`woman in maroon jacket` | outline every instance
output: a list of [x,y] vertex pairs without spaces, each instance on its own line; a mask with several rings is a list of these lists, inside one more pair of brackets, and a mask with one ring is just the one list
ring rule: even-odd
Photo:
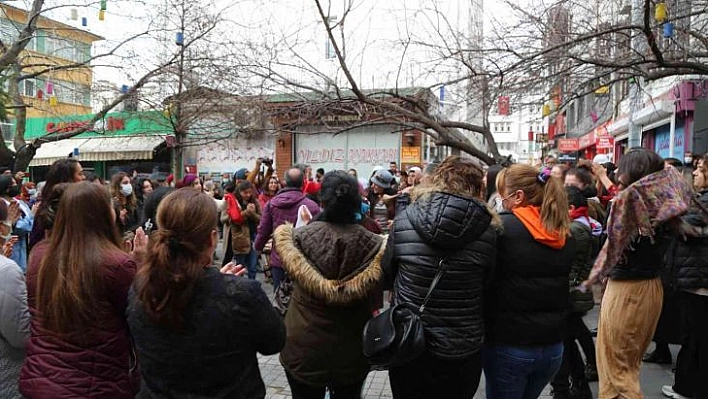
[[[103,187],[86,181],[67,186],[60,200],[50,236],[38,244],[32,252],[27,272],[28,301],[32,317],[30,338],[27,344],[27,356],[21,372],[19,385],[21,393],[27,398],[133,398],[139,387],[139,380],[125,316],[128,291],[136,271],[136,263],[123,249],[108,191]],[[144,247],[145,235],[139,231],[135,237]]]

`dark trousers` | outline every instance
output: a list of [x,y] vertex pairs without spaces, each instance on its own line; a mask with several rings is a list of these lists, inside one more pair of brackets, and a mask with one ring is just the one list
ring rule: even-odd
[[674,391],[682,395],[698,399],[708,399],[708,296],[702,296],[682,291],[683,325],[683,343],[677,358],[676,365]]
[[293,399],[323,399],[327,388],[329,388],[331,399],[361,399],[361,391],[365,380],[350,385],[314,386],[306,385],[294,379],[290,374],[286,372],[286,376],[289,384]]
[[576,323],[573,327],[575,334],[576,339],[580,345],[584,355],[585,355],[586,363],[596,366],[596,352],[595,343],[589,329],[583,320],[582,315],[573,321]]
[[224,253],[222,261],[222,267],[226,265],[227,263],[232,262],[233,254],[231,235],[231,232],[230,227],[226,232],[224,239],[227,240],[227,247]]
[[389,377],[394,399],[427,399],[431,398],[462,399],[472,398],[476,392],[480,381],[482,368],[482,355],[481,350],[467,359],[457,360],[451,360],[439,359],[426,352],[421,357],[406,365],[389,369]]
[[[561,367],[551,382],[555,391],[567,391],[570,387],[570,379],[576,382],[584,381],[586,379],[585,372],[585,363],[576,342],[585,332],[590,336],[588,328],[585,324],[580,313],[570,313],[567,318],[567,334],[564,343],[564,352]],[[589,363],[595,361],[594,343],[592,343],[592,338],[590,337],[592,351],[584,347],[583,348]]]

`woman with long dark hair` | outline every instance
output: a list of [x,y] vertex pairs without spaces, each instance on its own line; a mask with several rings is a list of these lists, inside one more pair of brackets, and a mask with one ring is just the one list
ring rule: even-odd
[[276,194],[280,188],[280,183],[278,177],[274,175],[268,179],[267,184],[263,188],[263,193],[259,194],[258,199],[261,209],[264,209],[266,205]]
[[[41,190],[41,198],[46,200],[55,185],[62,183],[74,183],[84,181],[85,177],[82,166],[76,159],[70,158],[64,158],[56,161],[51,165],[47,174],[46,181]],[[44,239],[46,227],[42,224],[42,220],[38,220],[33,224],[29,239],[29,245],[28,250],[31,250],[34,245]],[[36,213],[40,213],[47,204],[41,200]]]
[[220,270],[212,266],[212,255],[218,243],[216,204],[209,196],[192,188],[182,188],[166,196],[159,205],[157,213],[157,229],[151,236],[144,262],[136,277],[130,296],[128,320],[137,349],[143,382],[140,397],[155,397],[265,398],[265,386],[260,375],[256,354],[274,355],[282,348],[285,338],[285,331],[280,317],[274,310],[258,282],[238,277],[245,269],[228,264]]
[[138,205],[136,196],[133,190],[133,185],[129,176],[124,172],[120,172],[113,175],[110,188],[114,209],[116,216],[116,223],[122,236],[136,228],[139,221]]
[[[49,237],[37,245],[31,254],[27,275],[28,301],[32,317],[30,338],[27,347],[27,357],[20,374],[20,391],[26,398],[62,397],[132,398],[137,391],[139,380],[125,316],[128,290],[137,267],[131,256],[126,253],[115,223],[115,218],[109,193],[105,188],[88,182],[67,185],[62,195]],[[136,238],[136,245],[144,245],[145,236],[139,233]]]
[[599,375],[599,398],[625,397],[629,398],[642,397],[639,378],[642,357],[650,343],[658,322],[662,307],[663,290],[659,272],[662,267],[675,227],[680,221],[679,216],[688,211],[693,193],[691,188],[675,168],[665,167],[663,159],[654,152],[643,148],[633,148],[621,157],[617,171],[618,180],[622,188],[611,205],[607,233],[608,237],[594,265],[585,287],[606,280],[606,289],[601,304],[597,343],[597,367]]
[[361,209],[361,198],[356,180],[343,171],[334,171],[324,174],[320,195],[323,211],[305,226],[295,229],[289,224],[278,227],[274,235],[274,244],[294,285],[291,301],[285,318],[288,334],[280,359],[284,367],[294,399],[307,398],[323,398],[328,387],[334,398],[359,398],[362,386],[369,371],[369,365],[362,352],[362,333],[364,325],[371,317],[374,306],[371,297],[378,287],[382,272],[380,260],[386,246],[381,237],[368,231],[356,221]]

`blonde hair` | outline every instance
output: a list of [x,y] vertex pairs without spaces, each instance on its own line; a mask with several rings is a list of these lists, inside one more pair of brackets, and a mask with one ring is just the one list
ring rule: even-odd
[[413,188],[411,192],[411,198],[414,202],[417,199],[434,192],[444,192],[469,197],[481,198],[483,190],[483,179],[484,173],[480,166],[479,166],[471,160],[462,158],[458,156],[449,156],[436,168],[432,175],[430,175],[426,184],[418,185]]
[[556,232],[562,236],[569,235],[569,219],[567,194],[560,179],[550,176],[546,177],[545,184],[540,180],[538,170],[530,165],[522,164],[515,164],[500,171],[497,177],[496,186],[500,195],[505,196],[512,192],[521,191],[525,193],[524,205],[538,206],[540,209],[541,223],[548,232]]

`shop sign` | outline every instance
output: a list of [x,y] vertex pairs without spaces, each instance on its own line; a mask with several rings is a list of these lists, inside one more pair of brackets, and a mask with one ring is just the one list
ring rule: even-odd
[[578,159],[577,155],[575,154],[560,154],[558,158],[558,161],[561,163],[572,162],[576,162]]
[[564,152],[574,152],[579,150],[579,142],[577,138],[560,138],[562,139],[558,139],[558,147],[559,151]]
[[579,149],[584,149],[591,146],[595,145],[595,132],[594,130],[580,137],[578,141],[579,141]]
[[409,147],[403,146],[401,147],[400,162],[402,164],[419,164],[421,161],[421,148],[417,146],[413,147]]
[[32,139],[51,134],[64,133],[74,131],[78,129],[87,129],[79,137],[85,138],[98,137],[106,137],[107,132],[115,136],[126,136],[135,134],[150,135],[166,135],[173,134],[173,127],[160,111],[146,111],[144,112],[118,112],[109,114],[92,124],[93,114],[43,118],[27,118],[25,139]]
[[610,149],[614,148],[614,138],[610,136],[600,136],[596,137],[596,147],[599,149]]

